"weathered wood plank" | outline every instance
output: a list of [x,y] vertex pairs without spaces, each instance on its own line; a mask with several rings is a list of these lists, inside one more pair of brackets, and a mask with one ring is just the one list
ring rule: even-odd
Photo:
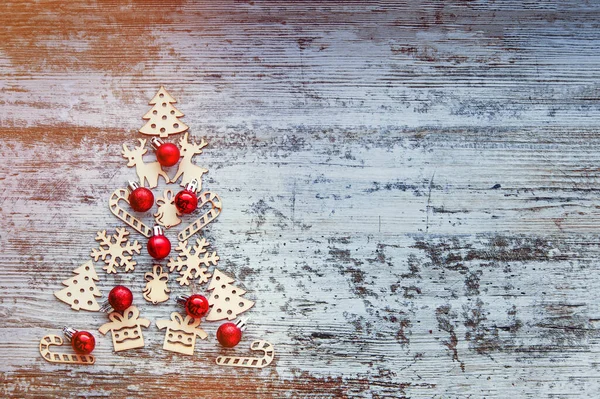
[[[0,210],[4,228],[0,230],[0,376],[3,396],[176,397],[220,396],[301,397],[594,397],[598,389],[598,279],[598,154],[599,8],[593,2],[547,2],[523,5],[518,2],[275,2],[69,2],[47,1],[29,4],[9,1],[0,15],[0,140]],[[163,333],[152,326],[145,333],[146,349],[113,354],[109,338],[98,335],[97,364],[83,369],[47,364],[36,351],[40,337],[65,325],[95,330],[106,321],[98,314],[72,311],[52,296],[74,267],[88,259],[96,231],[122,226],[108,211],[108,195],[134,176],[119,153],[122,142],[134,142],[150,97],[162,83],[174,94],[193,134],[211,143],[197,162],[211,169],[203,187],[220,193],[225,211],[204,233],[222,257],[221,268],[236,276],[256,303],[240,352],[254,339],[266,338],[275,344],[277,356],[273,366],[256,372],[214,367],[214,357],[225,353],[213,338],[219,323],[203,323],[210,342],[197,342],[197,356],[189,358],[161,351]],[[142,301],[143,275],[154,262],[142,252],[135,273],[102,276],[98,287],[105,293],[118,282],[131,286],[143,316],[156,321],[174,310],[173,304],[150,305]],[[173,296],[194,291],[171,284]]]

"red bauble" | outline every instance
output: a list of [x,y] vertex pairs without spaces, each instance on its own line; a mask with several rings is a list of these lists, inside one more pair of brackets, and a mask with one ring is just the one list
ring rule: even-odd
[[150,255],[155,259],[162,259],[166,257],[170,254],[171,244],[169,240],[163,235],[155,235],[149,239],[147,246],[147,250]]
[[197,207],[198,203],[198,199],[195,193],[190,190],[186,189],[179,192],[176,196],[174,200],[175,205],[177,209],[180,213],[187,214],[192,213]]
[[230,348],[236,346],[240,342],[242,335],[242,330],[234,323],[229,322],[223,324],[218,328],[217,333],[217,338],[222,346]]
[[202,295],[198,294],[194,294],[187,299],[185,303],[185,308],[188,315],[194,318],[200,318],[204,316],[208,312],[209,308],[209,303],[206,297]]
[[118,285],[113,288],[110,292],[108,296],[108,301],[111,307],[116,311],[122,312],[123,311],[131,306],[133,299],[132,293],[130,289],[122,285]]
[[154,196],[152,192],[148,189],[144,187],[137,187],[130,193],[128,199],[131,207],[134,211],[141,212],[145,212],[152,208],[154,201]]
[[71,338],[71,343],[74,350],[79,353],[84,354],[90,354],[94,350],[95,346],[95,340],[94,336],[90,333],[86,331],[77,331]]
[[169,167],[175,165],[179,161],[180,157],[180,152],[177,146],[172,143],[162,143],[156,150],[156,156],[159,163],[163,166]]

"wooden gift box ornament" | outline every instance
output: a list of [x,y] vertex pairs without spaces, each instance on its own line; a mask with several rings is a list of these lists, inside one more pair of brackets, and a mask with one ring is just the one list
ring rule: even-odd
[[171,314],[171,320],[158,320],[156,323],[159,329],[167,328],[164,342],[163,349],[170,351],[188,355],[193,355],[195,346],[196,336],[200,337],[200,339],[207,339],[207,333],[198,327],[201,321],[200,319],[193,318],[188,315],[184,318],[176,311]]
[[115,352],[144,347],[144,341],[142,333],[141,326],[148,328],[151,320],[139,318],[139,311],[135,306],[131,306],[124,311],[122,316],[119,312],[111,312],[108,317],[112,321],[103,325],[99,328],[99,332],[104,335],[111,330],[114,349]]

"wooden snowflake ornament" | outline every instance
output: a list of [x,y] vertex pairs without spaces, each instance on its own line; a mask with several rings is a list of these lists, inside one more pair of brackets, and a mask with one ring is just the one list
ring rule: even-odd
[[126,272],[133,271],[137,263],[131,259],[134,252],[140,254],[141,245],[135,240],[132,244],[128,239],[129,232],[124,228],[116,228],[116,233],[108,238],[105,230],[97,233],[96,240],[100,242],[99,249],[92,249],[91,256],[97,262],[100,258],[107,264],[103,268],[108,273],[117,273],[116,267],[124,267]]
[[124,310],[122,315],[116,311],[109,314],[110,322],[103,325],[99,328],[99,332],[104,335],[111,330],[114,349],[115,352],[144,347],[144,341],[141,328],[142,326],[148,328],[150,324],[150,320],[139,317],[139,311],[135,306],[131,306]]
[[181,254],[176,259],[171,258],[167,265],[172,273],[175,269],[182,275],[176,279],[182,285],[190,285],[190,280],[198,278],[200,284],[207,283],[210,275],[207,271],[211,263],[216,266],[219,259],[216,252],[208,253],[206,248],[210,245],[205,238],[200,239],[196,239],[196,244],[192,246],[188,246],[188,241],[179,242],[178,246],[174,249]]
[[184,319],[179,313],[173,312],[171,315],[171,320],[158,320],[156,323],[159,329],[167,328],[163,345],[163,349],[170,351],[189,355],[193,355],[195,346],[196,337],[203,339],[208,338],[206,332],[198,327],[201,321],[186,315]]
[[213,306],[206,318],[207,321],[216,321],[226,319],[233,320],[240,314],[251,308],[256,303],[247,299],[241,297],[247,292],[233,285],[234,279],[215,268],[208,290],[212,292],[208,303]]
[[143,297],[149,302],[155,304],[167,301],[169,297],[170,290],[167,285],[169,277],[168,273],[164,273],[162,267],[159,265],[153,265],[153,271],[145,273],[146,285],[143,291]]
[[188,126],[177,118],[184,117],[184,114],[172,105],[178,102],[167,92],[165,88],[161,86],[159,90],[148,104],[153,106],[151,110],[142,117],[147,123],[138,131],[143,134],[157,136],[164,138],[170,135],[184,132],[188,130]]
[[91,311],[97,311],[101,308],[94,297],[100,297],[101,294],[94,282],[99,280],[92,261],[88,261],[72,272],[77,275],[62,282],[67,287],[54,293],[58,299],[70,305],[72,309],[77,310],[81,309]]

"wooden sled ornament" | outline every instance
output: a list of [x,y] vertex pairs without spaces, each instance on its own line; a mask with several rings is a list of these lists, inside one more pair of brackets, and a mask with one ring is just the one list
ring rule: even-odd
[[124,201],[129,204],[128,199],[129,195],[127,189],[118,189],[110,196],[109,205],[110,210],[115,216],[140,233],[149,239],[152,235],[152,229],[139,220],[129,213],[124,209],[119,206],[119,201],[123,200]]
[[273,361],[275,352],[273,346],[269,342],[262,340],[258,340],[251,343],[250,349],[254,351],[264,351],[264,356],[260,358],[250,357],[242,357],[220,356],[216,358],[216,364],[224,366],[255,368],[262,368],[268,366]]
[[178,234],[179,241],[185,241],[219,216],[222,210],[222,204],[219,196],[215,193],[207,191],[202,193],[198,196],[198,209],[201,209],[205,204],[210,204],[211,209],[206,212],[199,218],[188,226]]
[[40,353],[44,359],[51,363],[70,364],[77,364],[90,365],[95,363],[95,357],[91,355],[69,354],[50,352],[50,346],[63,346],[63,339],[57,335],[50,334],[43,337],[40,342],[39,347]]

